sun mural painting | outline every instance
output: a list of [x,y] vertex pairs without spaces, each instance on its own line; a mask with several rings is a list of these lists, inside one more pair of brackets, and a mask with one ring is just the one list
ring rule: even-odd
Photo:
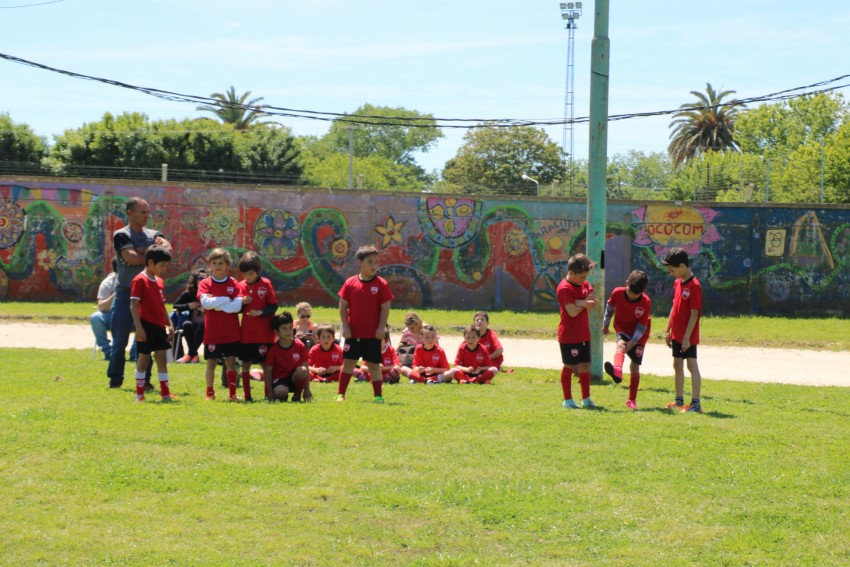
[[435,243],[442,247],[449,248],[457,248],[469,242],[479,231],[481,224],[482,203],[470,198],[455,198],[431,197],[419,200],[419,221],[424,234]]
[[673,247],[683,248],[690,256],[695,256],[700,250],[703,244],[710,244],[721,239],[720,235],[712,221],[718,215],[717,211],[707,208],[683,206],[651,205],[633,210],[632,213],[637,220],[636,226],[637,230],[634,242],[637,246],[654,247],[655,252],[660,256]]

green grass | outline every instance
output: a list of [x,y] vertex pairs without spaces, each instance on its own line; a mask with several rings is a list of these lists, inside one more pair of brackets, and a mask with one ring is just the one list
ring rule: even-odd
[[170,372],[179,403],[134,405],[129,381],[123,390],[107,390],[104,364],[82,352],[3,349],[4,378],[0,383],[0,527],[4,536],[0,564],[233,565],[659,565],[845,565],[850,563],[850,451],[850,389],[725,382],[705,383],[704,415],[676,414],[659,409],[672,398],[671,380],[644,376],[638,402],[643,411],[631,413],[624,406],[627,389],[609,384],[592,386],[599,411],[561,409],[557,371],[522,370],[498,377],[496,386],[387,386],[385,405],[374,405],[367,384],[353,384],[345,404],[333,403],[333,385],[315,385],[317,404],[203,403],[202,365],[174,365]]
[[[704,317],[701,322],[701,343],[712,345],[810,349],[841,351],[850,349],[850,319],[826,318],[807,319],[749,316],[745,317]],[[51,303],[7,302],[0,305],[0,321],[26,321],[85,324],[92,311],[92,306],[84,303]],[[558,313],[505,312],[490,312],[491,327],[504,336],[551,339],[555,337],[559,319]],[[442,335],[459,334],[464,326],[471,323],[474,311],[462,311],[423,309],[417,311],[425,321],[436,326]],[[313,311],[313,321],[318,322],[338,323],[338,309],[317,307]],[[667,319],[663,317],[654,317],[651,333],[654,340],[662,341]],[[402,330],[405,309],[393,309],[389,320],[392,328]]]

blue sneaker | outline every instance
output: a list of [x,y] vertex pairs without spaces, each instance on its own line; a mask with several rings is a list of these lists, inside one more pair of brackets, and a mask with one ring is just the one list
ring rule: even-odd
[[703,413],[702,408],[701,410],[701,405],[690,405],[682,407],[681,412],[684,413]]
[[579,407],[573,399],[567,399],[563,401],[562,407],[566,409],[579,409]]
[[589,397],[582,399],[582,408],[587,409],[597,409],[597,407],[593,402],[590,397]]

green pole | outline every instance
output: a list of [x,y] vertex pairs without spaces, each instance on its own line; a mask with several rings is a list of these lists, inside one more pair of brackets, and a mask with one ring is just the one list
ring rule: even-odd
[[819,200],[820,204],[824,204],[824,163],[825,159],[824,150],[823,144],[820,149],[820,187]]
[[586,244],[587,254],[591,260],[597,263],[597,267],[590,272],[589,280],[595,291],[597,307],[590,312],[591,338],[591,376],[595,381],[602,378],[603,349],[602,318],[606,299],[604,270],[605,264],[606,207],[607,137],[609,81],[609,64],[610,42],[608,37],[609,17],[609,0],[595,0],[594,36],[592,43],[590,94],[589,186],[588,196]]

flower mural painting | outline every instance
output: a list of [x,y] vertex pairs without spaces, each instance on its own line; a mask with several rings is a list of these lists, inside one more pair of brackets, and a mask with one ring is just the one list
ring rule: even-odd
[[258,217],[254,231],[254,240],[260,254],[273,260],[285,260],[294,256],[300,245],[302,228],[299,219],[286,210],[271,209],[265,211]]
[[481,224],[482,206],[481,202],[468,198],[454,198],[433,197],[419,200],[419,220],[425,235],[440,246],[448,248],[456,248],[462,246],[471,240],[477,234]]
[[382,247],[385,248],[393,243],[401,245],[403,242],[402,230],[407,221],[395,222],[394,218],[390,215],[383,225],[377,225],[375,229],[382,237]]
[[12,247],[20,238],[24,230],[25,220],[25,214],[22,208],[18,204],[8,201],[0,204],[0,249],[4,249]]
[[712,221],[718,215],[717,211],[707,208],[683,206],[672,206],[664,204],[647,206],[636,209],[631,212],[637,220],[634,244],[640,246],[653,246],[658,255],[662,255],[671,248],[676,247],[682,248],[691,256],[696,255],[704,244],[710,244],[722,239]]

